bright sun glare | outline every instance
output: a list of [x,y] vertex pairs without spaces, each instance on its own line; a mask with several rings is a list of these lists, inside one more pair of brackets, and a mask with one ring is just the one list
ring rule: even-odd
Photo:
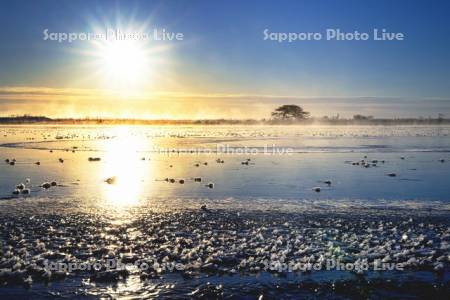
[[123,41],[119,40],[102,44],[99,48],[99,52],[98,56],[100,63],[100,68],[106,81],[110,84],[120,88],[127,88],[136,87],[144,83],[149,80],[151,68],[150,63],[144,48],[138,42],[127,40]]
[[161,65],[167,64],[168,60],[169,52],[172,47],[170,43],[153,43],[151,39],[147,37],[151,22],[147,20],[140,24],[134,24],[130,21],[124,20],[119,15],[115,22],[100,22],[92,20],[90,26],[92,32],[101,34],[101,38],[91,40],[87,47],[80,48],[80,53],[90,59],[87,60],[89,69],[92,73],[85,78],[85,80],[103,90],[117,92],[117,95],[123,96],[127,98],[135,96],[142,96],[146,91],[154,89],[163,81],[168,78],[165,68],[161,68]]

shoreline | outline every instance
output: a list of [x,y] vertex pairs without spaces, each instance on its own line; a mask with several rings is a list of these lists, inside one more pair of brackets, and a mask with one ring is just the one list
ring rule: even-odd
[[56,126],[67,125],[104,125],[113,126],[128,125],[145,126],[143,125],[154,126],[198,125],[203,126],[229,126],[233,125],[248,126],[406,126],[410,125],[414,126],[427,125],[437,126],[442,125],[450,125],[450,119],[440,118],[376,118],[363,120],[355,119],[336,119],[310,118],[302,120],[288,120],[254,119],[196,119],[192,120],[184,119],[138,119],[120,118],[116,119],[106,118],[54,118],[42,117],[25,116],[21,117],[0,117],[0,126],[5,125],[52,125]]

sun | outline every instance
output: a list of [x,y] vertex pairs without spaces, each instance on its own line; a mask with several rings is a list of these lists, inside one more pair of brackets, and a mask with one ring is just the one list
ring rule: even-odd
[[107,82],[117,87],[135,87],[144,83],[149,79],[151,68],[150,61],[144,48],[137,41],[127,40],[114,40],[101,45],[98,50],[99,52],[97,56],[99,60],[100,69]]
[[158,89],[167,82],[174,82],[169,71],[173,63],[170,53],[174,45],[170,43],[156,43],[151,37],[151,20],[136,24],[129,20],[122,19],[119,14],[116,21],[105,21],[91,20],[89,24],[90,32],[97,34],[98,38],[94,38],[80,45],[75,51],[83,58],[83,62],[86,72],[81,81],[105,91],[112,91],[124,99],[130,99],[144,95],[147,91]]
[[143,50],[138,47],[139,46],[130,42],[114,42],[104,49],[103,57],[105,66],[106,68],[112,75],[123,78],[131,78],[139,76],[143,73],[146,62],[146,58]]

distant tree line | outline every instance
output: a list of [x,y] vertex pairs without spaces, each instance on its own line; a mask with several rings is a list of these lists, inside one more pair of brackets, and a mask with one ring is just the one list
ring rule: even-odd
[[43,123],[52,121],[53,120],[49,118],[44,116],[37,116],[23,115],[21,116],[20,116],[0,117],[0,123]]
[[332,117],[327,116],[319,118],[311,117],[310,113],[304,110],[301,106],[291,104],[277,107],[271,114],[271,118],[259,120],[253,119],[213,119],[191,120],[177,120],[165,119],[161,120],[143,119],[113,119],[91,118],[58,118],[54,119],[43,116],[32,116],[28,115],[0,117],[0,124],[31,124],[35,123],[56,124],[99,124],[112,125],[117,124],[140,125],[253,125],[264,124],[270,125],[301,124],[308,125],[312,124],[339,125],[421,125],[419,124],[429,125],[450,124],[450,119],[446,119],[443,114],[439,114],[437,118],[394,118],[390,119],[384,118],[376,118],[372,116],[367,116],[359,114],[354,115],[352,119],[339,118],[339,114]]

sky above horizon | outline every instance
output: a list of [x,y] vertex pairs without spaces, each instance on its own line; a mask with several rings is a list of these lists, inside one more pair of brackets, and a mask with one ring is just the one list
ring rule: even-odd
[[[270,116],[270,111],[280,104],[299,104],[316,116],[332,115],[351,116],[358,113],[383,117],[436,117],[440,112],[450,118],[450,21],[447,17],[450,5],[447,1],[223,1],[18,1],[0,1],[0,115],[27,114],[63,117],[83,117],[87,116],[191,119],[206,118],[262,118]],[[45,38],[44,29],[49,33],[96,33],[114,30],[152,34],[154,30],[183,35],[181,40],[164,41],[149,39],[134,41],[100,40],[61,42]],[[264,40],[266,28],[270,33],[310,32],[323,34],[321,40],[283,42]],[[369,39],[364,41],[339,41],[326,39],[326,30],[339,28],[343,32],[369,33]],[[405,34],[404,41],[373,41],[373,29]]]

